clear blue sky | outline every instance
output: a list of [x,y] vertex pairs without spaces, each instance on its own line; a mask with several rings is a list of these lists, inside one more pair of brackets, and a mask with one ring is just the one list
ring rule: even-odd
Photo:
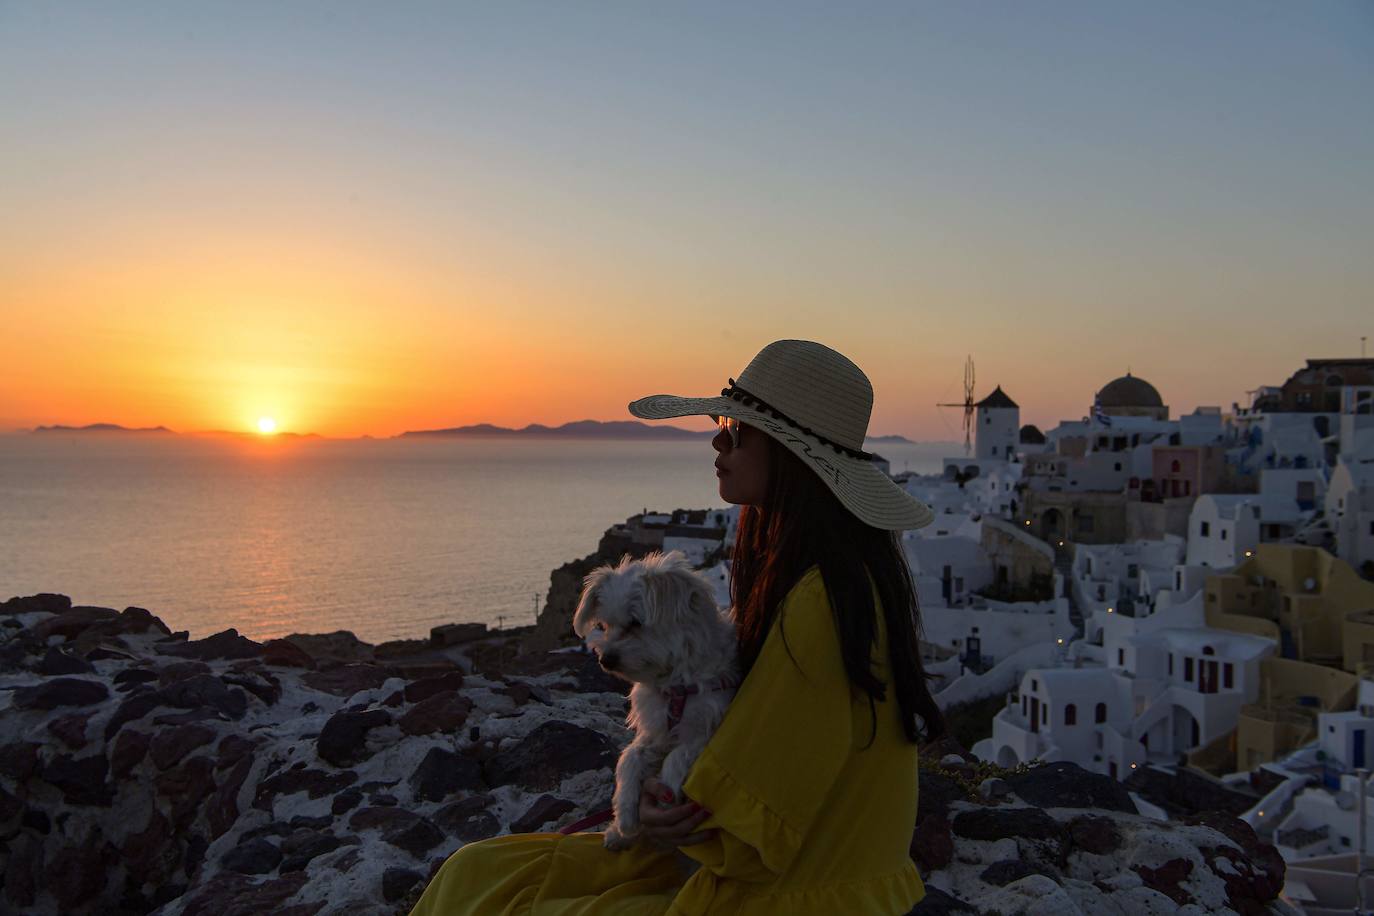
[[[1130,367],[1156,384],[1175,410],[1242,399],[1244,389],[1281,382],[1304,357],[1355,355],[1374,318],[1374,2],[745,4],[533,3],[0,3],[0,312],[13,332],[0,345],[0,425],[104,420],[209,427],[278,396],[299,425],[339,433],[388,433],[424,424],[622,419],[628,398],[653,391],[709,393],[770,338],[796,335],[830,342],[865,366],[879,391],[874,431],[943,438],[950,427],[932,404],[956,397],[965,353],[979,361],[980,394],[999,381],[1036,423],[1082,415],[1095,388]],[[110,349],[147,354],[137,365],[106,362]],[[230,406],[212,394],[234,384],[249,392]],[[539,385],[502,373],[536,364]]]

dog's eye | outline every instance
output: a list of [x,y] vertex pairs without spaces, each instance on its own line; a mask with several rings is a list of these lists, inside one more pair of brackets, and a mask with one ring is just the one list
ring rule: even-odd
[[593,625],[593,629],[601,632],[605,632],[607,628],[605,622],[597,620]]
[[628,631],[634,631],[640,629],[642,625],[641,621],[632,619],[626,624],[625,629]]

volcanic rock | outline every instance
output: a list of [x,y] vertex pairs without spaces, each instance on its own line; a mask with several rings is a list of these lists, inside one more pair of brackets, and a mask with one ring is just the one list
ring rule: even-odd
[[560,721],[551,721],[543,724],[508,750],[503,748],[500,753],[485,762],[483,769],[488,784],[494,787],[516,784],[538,791],[554,789],[568,776],[590,770],[614,766],[618,753],[616,746],[604,735],[583,727]]
[[392,715],[381,708],[357,712],[338,712],[327,721],[319,736],[317,743],[317,752],[321,758],[337,767],[347,767],[367,759],[373,753],[368,749],[366,738],[370,729],[392,723]]
[[19,687],[13,691],[13,701],[15,706],[22,709],[49,710],[66,706],[90,706],[101,702],[109,697],[109,690],[104,684],[93,680],[69,677],[57,677],[33,686]]
[[47,676],[78,674],[88,674],[94,672],[94,666],[87,660],[72,654],[58,647],[50,647],[37,668],[38,672]]
[[205,661],[216,659],[233,659],[256,658],[263,652],[261,645],[240,635],[236,629],[230,628],[205,638],[161,647],[160,651],[165,654]]
[[405,734],[414,736],[436,733],[454,734],[466,721],[473,708],[473,703],[453,690],[429,696],[417,703],[400,717],[398,725]]
[[1107,775],[1091,773],[1071,763],[1059,762],[1030,768],[1024,772],[1008,774],[1005,779],[1007,786],[1024,801],[1042,807],[1092,808],[1136,814],[1138,811],[1125,786],[1119,781]]
[[521,816],[511,823],[511,833],[527,833],[536,831],[545,824],[558,818],[577,807],[574,802],[546,794],[539,797]]
[[409,781],[417,799],[429,801],[441,801],[457,791],[471,791],[485,788],[482,766],[472,758],[435,747],[428,752],[411,776]]

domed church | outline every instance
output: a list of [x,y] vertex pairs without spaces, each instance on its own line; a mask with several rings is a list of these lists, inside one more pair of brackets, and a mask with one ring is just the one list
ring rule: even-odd
[[1129,371],[1125,375],[1109,382],[1097,393],[1094,407],[1109,416],[1139,416],[1168,421],[1169,411],[1156,388],[1146,380],[1131,375]]

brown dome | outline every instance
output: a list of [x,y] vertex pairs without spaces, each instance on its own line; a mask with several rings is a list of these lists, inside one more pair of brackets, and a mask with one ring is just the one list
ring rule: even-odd
[[1165,406],[1160,395],[1153,385],[1142,379],[1133,376],[1128,372],[1125,376],[1112,380],[1103,387],[1098,394],[1100,406],[1104,408],[1157,408]]

